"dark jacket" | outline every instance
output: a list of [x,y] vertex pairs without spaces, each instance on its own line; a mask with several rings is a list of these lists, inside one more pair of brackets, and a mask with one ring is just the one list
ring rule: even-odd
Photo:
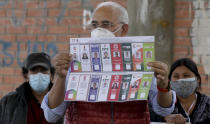
[[[197,101],[195,106],[194,109],[190,115],[190,119],[192,124],[210,124],[210,98],[207,96],[198,92],[196,92],[197,94]],[[187,117],[187,116],[179,101],[177,101],[175,109],[173,113],[178,114],[176,113],[182,114],[186,119]]]
[[[193,124],[210,124],[210,98],[207,96],[198,92],[196,92],[197,94],[197,101],[193,111],[190,115],[190,122]],[[175,108],[172,114],[182,114],[185,118],[189,118],[188,117],[185,112],[180,103],[178,99],[175,105]],[[158,115],[151,110],[149,111],[151,112],[150,115],[151,121],[160,122],[164,122],[164,118]]]
[[[28,108],[27,99],[32,96],[31,89],[31,88],[28,82],[25,82],[16,89],[16,91],[12,92],[11,92],[5,96],[0,100],[0,124],[26,124],[27,122],[27,114]],[[61,124],[61,121],[59,121],[59,122],[55,124]],[[50,83],[50,88],[52,87],[52,83]]]

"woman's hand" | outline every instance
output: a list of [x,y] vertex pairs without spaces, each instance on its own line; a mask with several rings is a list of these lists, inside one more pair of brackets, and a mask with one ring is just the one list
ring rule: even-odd
[[186,123],[186,119],[180,114],[172,114],[170,115],[169,115],[165,117],[164,118],[166,122],[166,123],[175,124],[185,124]]

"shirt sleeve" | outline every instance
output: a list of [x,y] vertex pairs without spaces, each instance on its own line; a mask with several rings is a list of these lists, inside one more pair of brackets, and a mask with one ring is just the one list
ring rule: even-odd
[[53,109],[50,109],[48,105],[48,94],[46,94],[42,102],[41,107],[43,109],[44,113],[44,115],[47,121],[51,123],[55,123],[56,122],[62,117],[63,117],[64,113],[65,113],[66,109],[68,106],[70,102],[64,101],[57,107]]
[[157,100],[157,96],[158,92],[157,87],[156,78],[153,78],[151,86],[149,93],[149,101],[152,106],[153,109],[155,113],[164,117],[172,113],[174,110],[176,99],[176,93],[172,90],[171,89],[172,95],[172,103],[170,107],[166,108],[160,106]]

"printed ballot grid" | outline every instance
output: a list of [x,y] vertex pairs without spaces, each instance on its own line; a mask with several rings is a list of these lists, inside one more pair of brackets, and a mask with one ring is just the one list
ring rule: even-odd
[[66,101],[87,101],[91,102],[112,101],[116,101],[114,102],[121,101],[142,100],[146,100],[148,95],[151,83],[153,78],[153,74],[151,73],[147,73],[141,74],[137,73],[121,74],[114,73],[110,74],[100,74],[79,73],[75,74],[70,74],[68,78],[68,80],[65,98]]
[[154,36],[139,36],[135,37],[124,37],[102,38],[74,38],[70,39],[70,54],[72,54],[72,61],[66,81],[66,90],[65,101],[87,101],[91,102],[104,101],[119,101],[142,100],[147,99],[148,94],[150,87],[153,73],[147,63],[155,60],[154,45]]

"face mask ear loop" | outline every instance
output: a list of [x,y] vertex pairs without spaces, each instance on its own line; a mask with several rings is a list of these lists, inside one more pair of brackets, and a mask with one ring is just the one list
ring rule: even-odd
[[122,28],[122,25],[120,25],[116,30],[111,33],[115,33],[114,34],[117,32]]

